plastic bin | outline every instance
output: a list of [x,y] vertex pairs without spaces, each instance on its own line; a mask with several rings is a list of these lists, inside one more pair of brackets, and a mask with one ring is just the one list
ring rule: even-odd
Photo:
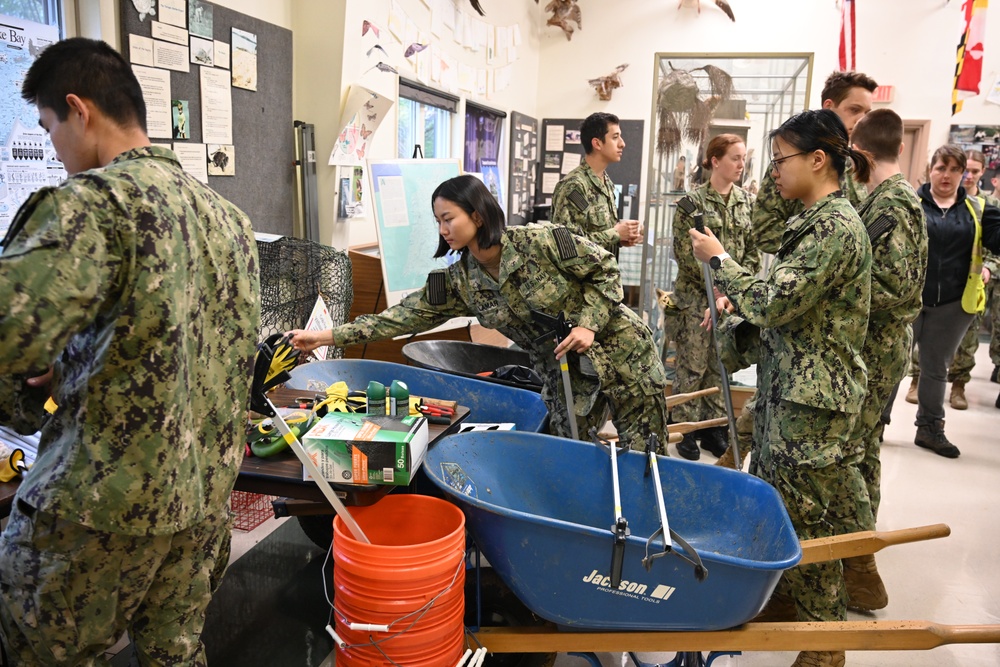
[[518,365],[532,368],[529,354],[521,350],[461,341],[441,340],[424,340],[411,342],[403,346],[402,353],[409,362],[417,367],[509,386],[519,387],[537,392],[541,392],[541,385],[533,384],[520,384],[501,379],[479,375],[483,372],[491,372],[505,365]]

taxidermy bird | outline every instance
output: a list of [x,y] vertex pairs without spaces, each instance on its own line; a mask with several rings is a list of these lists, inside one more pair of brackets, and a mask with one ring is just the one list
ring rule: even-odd
[[470,3],[475,11],[481,16],[485,16],[485,13],[480,4],[480,0],[470,0]]
[[578,29],[582,29],[581,12],[580,8],[576,0],[551,0],[546,6],[544,11],[551,11],[553,15],[547,20],[547,25],[560,27],[566,35],[567,40],[571,40],[574,29],[569,22],[575,22]]
[[619,65],[610,75],[588,80],[588,84],[594,87],[598,95],[600,100],[605,101],[611,100],[613,90],[623,86],[620,75],[629,65],[627,63]]
[[[690,70],[676,69],[668,62],[671,71],[660,82],[657,94],[658,124],[657,149],[660,153],[671,152],[680,147],[683,137],[701,146],[707,137],[710,122],[718,105],[730,99],[732,95],[732,80],[729,74],[716,66],[708,65]],[[692,75],[693,71],[703,71],[708,75],[710,94],[706,99],[702,99],[698,84]]]
[[[715,5],[717,5],[731,20],[735,22],[735,16],[730,6],[726,0],[714,0]],[[691,0],[680,0],[678,7],[678,11],[682,7],[686,5],[690,6]],[[694,0],[694,4],[697,8],[699,15],[701,11],[701,0]]]

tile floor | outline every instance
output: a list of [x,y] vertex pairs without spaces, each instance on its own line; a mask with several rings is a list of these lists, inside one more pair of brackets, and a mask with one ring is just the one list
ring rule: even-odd
[[[950,538],[887,548],[878,554],[878,563],[890,595],[890,606],[870,616],[850,614],[852,620],[874,619],[925,620],[948,624],[1000,624],[1000,419],[1000,411],[994,405],[1000,386],[988,381],[992,368],[985,345],[980,345],[972,382],[966,387],[971,408],[963,412],[947,408],[947,435],[963,452],[958,460],[948,460],[913,445],[915,406],[906,403],[900,393],[883,445],[883,499],[878,528],[886,530],[945,522],[953,529]],[[849,652],[847,664],[851,667],[874,666],[940,667],[965,666],[1000,666],[1000,644],[982,645],[947,645],[929,651]],[[721,657],[714,662],[715,667],[745,666],[754,667],[791,665],[795,653],[750,653],[735,657]],[[234,559],[245,553],[282,523],[272,518],[250,533],[234,533]],[[622,654],[600,654],[603,667],[632,665]],[[555,667],[586,667],[586,660],[560,654]],[[674,654],[640,654],[642,661],[652,664],[669,662]],[[321,663],[325,667],[335,664],[331,656]],[[321,630],[323,619],[317,619],[317,629]],[[702,460],[713,461],[707,453]]]

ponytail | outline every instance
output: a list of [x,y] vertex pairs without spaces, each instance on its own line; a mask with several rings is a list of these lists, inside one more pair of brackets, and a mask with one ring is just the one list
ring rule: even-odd
[[863,183],[869,181],[871,173],[874,168],[874,161],[872,155],[868,151],[856,149],[852,147],[848,147],[847,152],[853,163],[854,169],[857,179]]

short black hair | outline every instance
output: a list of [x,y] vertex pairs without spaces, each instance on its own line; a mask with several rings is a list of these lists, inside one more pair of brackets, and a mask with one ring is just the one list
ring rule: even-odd
[[[485,249],[498,245],[506,225],[504,214],[496,199],[483,182],[474,176],[467,174],[445,180],[432,193],[432,207],[435,200],[442,198],[455,204],[470,216],[477,214],[483,223],[479,228],[476,238],[479,247]],[[439,244],[434,258],[442,257],[451,250],[443,236],[439,236]],[[468,246],[459,251],[464,256],[468,253]]]
[[588,116],[583,122],[580,127],[580,138],[586,154],[590,154],[593,150],[592,140],[596,138],[603,141],[608,131],[608,125],[620,125],[619,118],[614,114],[602,112],[597,112]]
[[803,111],[787,120],[769,135],[770,141],[778,137],[803,152],[823,151],[829,158],[839,179],[845,172],[848,158],[852,159],[858,178],[863,182],[867,182],[873,166],[868,152],[853,149],[850,145],[846,128],[843,122],[835,112],[829,109]]
[[826,80],[821,95],[821,103],[830,100],[837,106],[849,95],[851,89],[859,87],[873,93],[878,86],[875,80],[863,73],[854,71],[834,71]]
[[22,86],[22,96],[24,100],[39,107],[52,109],[60,121],[65,121],[70,111],[65,97],[71,93],[90,101],[107,117],[122,127],[138,126],[146,132],[146,108],[141,88],[131,68],[122,55],[103,41],[77,37],[56,42],[44,49],[28,70]]
[[904,132],[903,122],[899,115],[890,109],[883,108],[871,111],[860,119],[855,126],[851,134],[851,141],[855,146],[872,154],[875,160],[882,162],[889,162],[898,160],[900,148],[902,144]]

